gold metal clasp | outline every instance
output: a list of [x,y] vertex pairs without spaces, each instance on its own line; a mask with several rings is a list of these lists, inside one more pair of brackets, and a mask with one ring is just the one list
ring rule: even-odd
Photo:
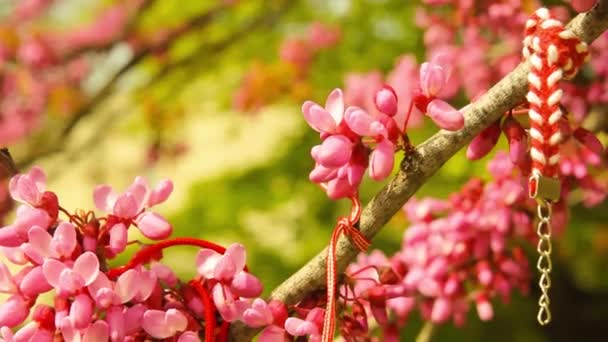
[[541,201],[556,202],[560,199],[561,185],[559,179],[548,177],[543,176],[538,174],[534,174],[530,177],[529,184],[529,195],[530,197]]

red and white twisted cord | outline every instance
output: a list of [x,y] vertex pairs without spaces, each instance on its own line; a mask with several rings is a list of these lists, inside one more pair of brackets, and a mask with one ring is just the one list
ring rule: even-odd
[[574,77],[583,63],[588,59],[589,53],[587,43],[583,42],[570,30],[564,27],[562,23],[551,16],[547,8],[541,8],[534,13],[526,23],[523,55],[530,63],[531,69],[528,75],[529,91],[526,97],[530,105],[529,114],[531,128],[529,132],[531,142],[532,174],[540,175],[557,178],[558,164],[560,158],[559,148],[562,137],[559,124],[562,118],[560,103],[563,93],[559,84],[562,79],[570,79]]

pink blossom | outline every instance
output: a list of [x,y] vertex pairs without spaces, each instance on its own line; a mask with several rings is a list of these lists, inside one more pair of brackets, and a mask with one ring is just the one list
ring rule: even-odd
[[[146,209],[163,202],[167,199],[173,188],[172,183],[168,180],[161,181],[154,190],[150,188],[145,178],[141,177],[137,177],[124,193],[119,195],[108,185],[101,185],[96,188],[93,195],[96,207],[100,210],[110,213],[116,217],[111,222],[114,224],[128,224],[135,223],[144,236],[153,239],[162,239],[167,237],[171,234],[172,228],[165,218],[155,213],[145,212]],[[124,232],[119,227],[111,247],[114,253],[120,252],[124,247]]]
[[71,267],[60,261],[53,259],[47,259],[44,261],[43,268],[44,275],[49,284],[61,293],[73,293],[86,286],[90,285],[97,277],[99,273],[99,261],[94,253],[90,252],[85,252],[76,259]]
[[23,275],[23,276],[18,283],[19,285],[19,289],[23,295],[33,298],[40,294],[45,293],[49,291],[53,288],[47,281],[44,275],[43,270],[41,266],[35,266],[35,267],[23,269],[19,275]]
[[223,255],[209,249],[203,249],[197,254],[196,262],[198,273],[206,279],[214,279],[228,286],[238,295],[243,297],[250,298],[258,296],[262,290],[262,286],[258,279],[244,270],[246,259],[246,252],[242,245],[236,243],[229,246]]
[[428,103],[426,110],[427,114],[440,128],[451,131],[455,131],[461,129],[464,125],[464,118],[461,112],[454,108],[446,102],[438,99],[434,99]]
[[379,111],[383,113],[392,117],[396,115],[398,110],[398,100],[397,95],[395,91],[392,87],[386,85],[377,92],[374,99],[376,107]]
[[69,257],[77,246],[76,231],[73,225],[67,222],[63,222],[58,225],[52,237],[48,231],[37,226],[33,226],[28,232],[28,242],[23,244],[21,248],[31,260],[38,264],[42,264],[45,258],[51,258],[58,259],[62,257]]
[[218,311],[224,320],[230,322],[242,319],[242,315],[249,306],[249,301],[242,299],[232,292],[231,288],[220,283],[214,285],[212,292],[212,297]]
[[414,97],[414,103],[419,110],[426,113],[440,128],[453,131],[461,129],[464,125],[464,118],[461,112],[454,108],[446,102],[436,98],[440,94],[450,78],[452,68],[446,61],[447,57],[442,54],[437,54],[430,62],[426,62],[421,65],[420,72],[420,93]]
[[47,213],[43,210],[23,205],[17,208],[16,219],[13,224],[4,227],[0,229],[0,246],[7,247],[17,247],[27,241],[29,229],[35,226],[47,229],[51,223],[51,219]]
[[487,321],[492,319],[494,314],[492,306],[485,296],[481,295],[477,297],[476,304],[477,311],[479,316],[482,321]]
[[274,320],[273,314],[271,310],[265,301],[259,298],[255,298],[250,308],[246,309],[243,314],[242,321],[249,326],[254,328],[266,326],[272,324]]
[[289,317],[285,322],[285,329],[290,335],[295,336],[309,336],[309,341],[319,341],[321,336],[320,337],[320,332],[323,320],[324,314],[324,310],[320,308],[314,308],[307,314],[305,319],[302,319],[294,317]]
[[328,96],[325,107],[323,107],[311,101],[305,101],[302,107],[302,111],[306,120],[311,127],[312,128],[321,133],[328,133],[330,134],[337,133],[337,127],[341,124],[344,113],[345,106],[344,105],[344,97],[342,91],[339,89],[334,89]]
[[24,298],[17,294],[10,297],[1,304],[0,305],[0,326],[5,327],[14,327],[20,324],[25,320],[29,313],[29,307]]
[[25,174],[19,174],[10,179],[9,190],[12,198],[24,204],[29,204],[34,207],[38,206],[41,203],[42,197],[46,187],[46,177],[43,170],[36,166],[31,168],[29,172]]
[[488,154],[491,150],[496,144],[500,136],[501,131],[497,122],[487,128],[478,135],[473,140],[470,144],[467,150],[467,158],[471,160],[476,160],[481,158]]
[[67,317],[62,320],[60,324],[60,328],[63,338],[67,341],[97,342],[108,341],[109,337],[109,330],[108,326],[106,322],[102,320],[98,320],[96,321],[85,329],[81,330],[77,329],[70,318]]
[[526,158],[528,146],[527,141],[527,136],[525,131],[521,125],[512,116],[508,116],[503,122],[502,129],[506,137],[509,144],[509,156],[512,162],[519,167],[524,167]]
[[201,249],[197,255],[196,262],[198,272],[204,279],[213,279],[217,281],[212,290],[213,298],[218,310],[224,319],[231,321],[239,319],[243,313],[249,306],[247,301],[240,299],[240,297],[251,298],[259,296],[262,291],[262,286],[259,280],[254,276],[244,270],[246,259],[246,252],[242,245],[236,243],[229,246],[223,255],[209,249]]
[[185,330],[188,323],[187,318],[178,310],[174,309],[170,309],[166,311],[156,310],[148,310],[143,314],[142,326],[144,330],[154,338],[163,339],[175,336],[177,333]]
[[370,157],[370,170],[369,168],[370,177],[375,180],[381,180],[387,177],[392,172],[394,161],[395,146],[388,140],[384,139],[378,144],[372,153]]
[[349,139],[342,135],[333,135],[326,138],[321,145],[315,146],[312,150],[313,159],[323,166],[332,168],[343,166],[350,160],[353,144]]

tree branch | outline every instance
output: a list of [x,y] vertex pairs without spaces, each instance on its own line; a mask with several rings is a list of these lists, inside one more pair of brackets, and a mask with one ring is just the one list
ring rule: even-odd
[[[518,67],[494,86],[484,95],[469,107],[465,114],[465,127],[457,132],[440,131],[412,151],[407,153],[401,163],[400,169],[393,179],[372,199],[364,209],[358,227],[367,238],[373,238],[391,218],[405,203],[440,167],[484,129],[494,122],[510,109],[523,102],[527,91],[527,74],[529,70],[529,63],[521,63]],[[279,300],[288,305],[294,304],[305,298],[308,294],[325,286],[326,248],[270,293],[270,300]],[[576,35],[589,44],[608,28],[608,0],[602,0],[589,12],[580,14],[567,25]],[[358,253],[358,248],[346,238],[341,238],[337,248],[338,270],[341,274]],[[249,341],[257,331],[241,324],[232,324],[230,338],[234,341]]]

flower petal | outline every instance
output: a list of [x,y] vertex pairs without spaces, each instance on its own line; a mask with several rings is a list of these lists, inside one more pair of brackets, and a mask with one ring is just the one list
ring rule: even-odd
[[135,196],[130,193],[126,193],[119,196],[114,204],[113,211],[114,214],[122,218],[133,218],[138,213],[140,209],[139,204]]
[[371,127],[372,123],[376,121],[373,117],[364,110],[358,107],[351,106],[346,109],[344,116],[345,121],[350,129],[357,134],[361,136],[372,136],[373,132],[372,133]]
[[87,328],[82,340],[82,342],[107,342],[109,339],[109,328],[107,323],[101,320],[97,320],[96,322]]
[[285,322],[285,329],[290,335],[295,336],[315,335],[318,334],[318,329],[316,325],[311,322],[307,321],[297,318],[293,317],[289,317]]
[[29,308],[26,302],[21,296],[17,295],[13,295],[8,299],[3,302],[0,306],[0,326],[12,328],[22,323],[27,317],[29,313]]
[[437,95],[441,90],[446,81],[446,76],[442,67],[436,64],[427,62],[421,65],[420,72],[420,86],[425,96],[429,97],[433,97]]
[[184,331],[187,327],[188,321],[184,314],[180,311],[172,308],[167,310],[165,314],[165,318],[166,324],[174,333]]
[[305,119],[310,126],[310,127],[319,132],[326,132],[330,133],[335,132],[337,126],[335,121],[329,112],[322,107],[315,103],[310,101],[306,101],[302,107],[302,111]]
[[344,98],[342,90],[336,87],[328,96],[326,102],[325,109],[330,113],[334,120],[337,126],[341,122],[344,112]]
[[346,137],[342,135],[332,135],[324,140],[318,152],[316,161],[322,165],[328,167],[340,167],[347,163],[351,157],[353,145],[351,141]]
[[87,294],[81,294],[76,296],[70,307],[69,316],[73,323],[75,328],[80,329],[85,329],[90,325],[92,317],[93,309],[93,302]]
[[160,181],[158,185],[151,191],[148,200],[147,206],[150,207],[165,202],[168,198],[172,192],[174,187],[171,180],[167,179]]
[[259,340],[261,342],[285,342],[289,341],[289,340],[284,329],[278,326],[274,325],[269,325],[260,333]]
[[142,234],[148,238],[155,240],[159,240],[164,239],[170,236],[172,232],[172,227],[168,221],[162,216],[156,213],[152,212],[146,212],[141,215],[136,220],[138,229],[142,232]]
[[61,222],[58,226],[54,233],[51,244],[51,248],[61,255],[66,257],[71,255],[76,247],[77,241],[76,231],[73,225],[67,222]]
[[109,248],[112,253],[118,254],[125,250],[128,240],[128,234],[126,226],[122,223],[118,223],[111,227],[109,231]]
[[229,258],[233,261],[236,268],[236,272],[243,270],[246,264],[246,251],[244,246],[238,243],[234,243],[229,246],[226,250],[224,254],[225,257]]
[[99,269],[100,265],[97,257],[94,253],[90,252],[85,252],[77,258],[73,266],[73,271],[82,277],[85,285],[91,284],[97,277],[99,273]]
[[27,296],[33,298],[42,293],[50,291],[53,287],[49,284],[44,275],[42,266],[36,266],[27,273],[23,278],[19,284],[19,288],[22,293]]
[[212,250],[208,249],[201,249],[198,253],[196,257],[196,261],[197,270],[198,274],[207,279],[213,279],[214,273],[217,266],[222,257],[222,255]]
[[63,271],[67,268],[63,263],[57,260],[53,259],[45,259],[43,266],[43,273],[48,283],[52,286],[56,288],[60,288],[60,276]]
[[43,259],[52,255],[51,244],[52,238],[50,234],[45,230],[37,226],[34,226],[29,230],[28,235],[28,242],[22,246],[24,253],[30,258],[37,264],[42,264],[44,260]]
[[394,163],[394,151],[395,147],[389,140],[385,139],[378,144],[372,153],[370,157],[370,164],[369,173],[371,178],[375,180],[381,180],[389,176],[392,171]]
[[167,338],[171,336],[171,331],[165,323],[165,312],[158,310],[148,310],[143,314],[142,324],[142,328],[150,335],[155,338],[162,339]]
[[464,125],[464,116],[457,110],[447,103],[441,100],[435,99],[430,102],[427,107],[427,113],[430,118],[435,122],[437,126],[443,129],[451,131],[455,131],[461,129]]
[[93,195],[94,202],[97,209],[106,212],[111,212],[114,206],[117,196],[114,192],[111,186],[107,185],[100,185],[95,188]]
[[131,300],[137,293],[137,287],[136,283],[137,277],[137,271],[132,269],[131,269],[120,275],[116,282],[114,290],[119,297],[122,303],[125,303]]
[[233,292],[237,295],[241,297],[248,298],[252,298],[257,297],[262,294],[263,288],[262,284],[259,279],[247,272],[241,270],[234,278],[231,284],[231,288]]

